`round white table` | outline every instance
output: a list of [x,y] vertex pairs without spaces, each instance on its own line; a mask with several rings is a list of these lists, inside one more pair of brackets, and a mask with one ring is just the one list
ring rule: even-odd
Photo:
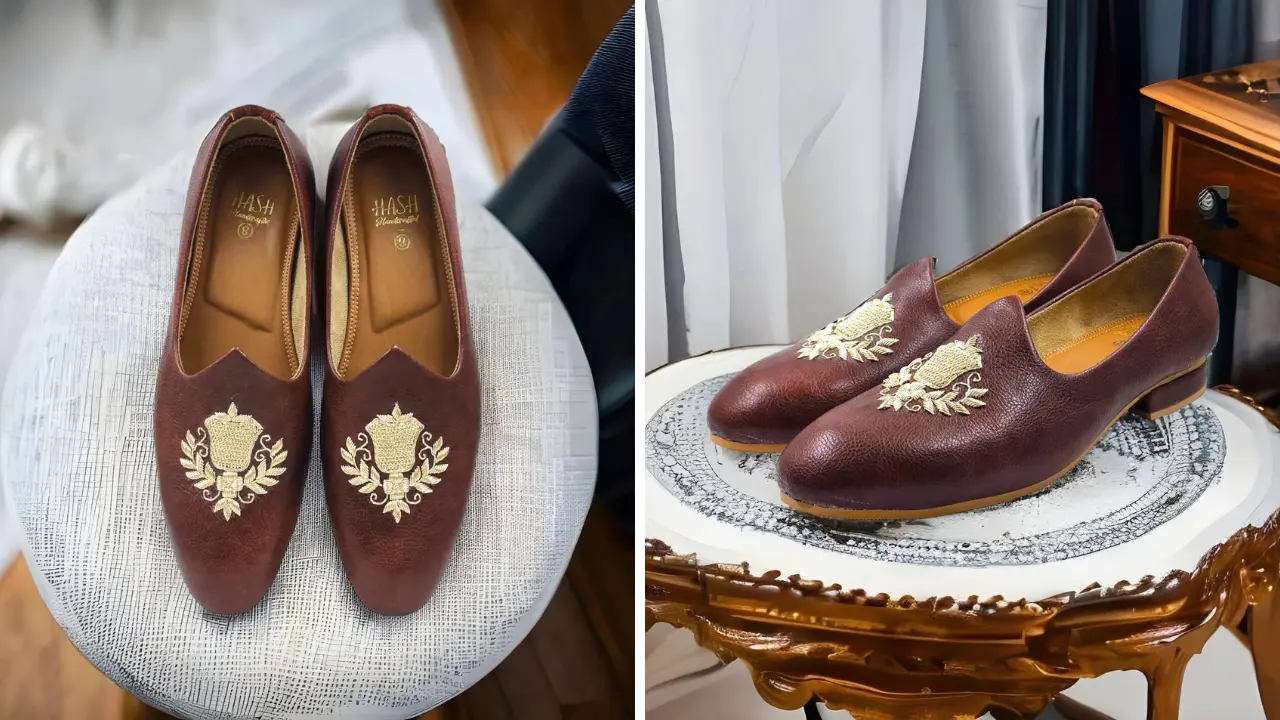
[[[155,376],[169,310],[184,199],[192,158],[188,153],[149,174],[133,188],[108,202],[73,234],[46,282],[13,363],[0,407],[0,479],[22,533],[24,553],[44,601],[75,646],[114,682],[148,704],[183,718],[412,717],[463,691],[497,665],[534,625],[559,583],[582,526],[594,490],[597,444],[596,401],[587,362],[569,318],[544,274],[514,238],[478,204],[459,197],[459,223],[482,385],[482,432],[470,503],[444,577],[426,607],[407,617],[382,617],[363,610],[345,580],[325,508],[316,441],[299,521],[275,583],[261,604],[241,616],[214,616],[203,611],[182,585],[159,502],[153,455],[152,416]],[[321,394],[323,353],[317,345],[313,373],[317,420]],[[310,147],[321,179],[332,150],[330,142]]]
[[[724,659],[744,659],[762,696],[781,708],[798,707],[810,698],[870,716],[977,716],[990,709],[998,718],[1028,716],[1077,680],[1121,669],[1140,669],[1153,684],[1151,717],[1176,718],[1182,669],[1217,627],[1233,628],[1248,610],[1264,625],[1272,612],[1269,591],[1277,578],[1280,434],[1270,418],[1243,398],[1211,391],[1187,408],[1154,422],[1129,414],[1063,479],[1041,492],[1001,505],[927,520],[880,522],[826,520],[795,512],[781,502],[776,484],[778,454],[743,454],[710,443],[705,420],[709,401],[734,372],[779,348],[761,346],[711,353],[662,368],[647,377],[645,430],[647,571],[646,600],[650,620],[691,628],[699,643]],[[1272,660],[1255,652],[1261,675]]]

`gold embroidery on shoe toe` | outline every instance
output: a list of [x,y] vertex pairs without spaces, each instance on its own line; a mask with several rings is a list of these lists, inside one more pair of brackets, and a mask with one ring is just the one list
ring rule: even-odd
[[366,432],[358,434],[359,445],[349,436],[340,451],[343,462],[342,471],[349,476],[349,483],[367,496],[372,504],[383,507],[383,513],[390,513],[396,523],[424,498],[441,479],[441,475],[449,466],[443,462],[450,454],[441,437],[434,437],[412,413],[402,413],[397,403],[390,414],[377,416],[365,426]]
[[884,297],[870,299],[851,312],[808,336],[798,353],[798,358],[814,360],[820,358],[835,359],[850,359],[859,362],[878,361],[880,356],[891,354],[891,347],[899,340],[890,336],[894,319],[894,308],[892,304],[892,293],[887,293]]
[[980,399],[988,393],[988,389],[975,386],[981,381],[982,351],[978,345],[979,337],[975,335],[964,341],[948,342],[932,352],[914,360],[900,370],[889,375],[882,384],[878,409],[904,410],[949,416],[954,414],[969,415],[971,410],[985,406],[985,402]]
[[213,503],[212,512],[222,514],[226,521],[241,515],[242,506],[252,503],[256,496],[267,494],[269,488],[279,482],[277,478],[285,472],[284,462],[288,454],[281,439],[270,445],[271,435],[263,435],[263,426],[250,415],[240,414],[233,401],[226,412],[219,412],[207,417],[194,434],[188,430],[181,442],[182,457],[179,461],[188,479],[194,481],[204,500]]

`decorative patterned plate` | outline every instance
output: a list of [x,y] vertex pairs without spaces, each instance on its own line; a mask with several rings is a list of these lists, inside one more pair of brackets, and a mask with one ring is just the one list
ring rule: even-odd
[[646,462],[649,473],[677,500],[717,522],[770,534],[828,551],[890,562],[969,567],[1036,564],[1082,556],[1132,541],[1176,517],[1221,478],[1226,445],[1222,425],[1214,411],[1199,403],[1155,421],[1127,414],[1072,471],[1044,491],[997,506],[926,520],[883,522],[834,521],[798,513],[781,504],[776,484],[777,454],[745,454],[722,449],[709,442],[705,414],[711,399],[732,375],[724,375],[697,382],[670,400],[652,415],[646,427]]

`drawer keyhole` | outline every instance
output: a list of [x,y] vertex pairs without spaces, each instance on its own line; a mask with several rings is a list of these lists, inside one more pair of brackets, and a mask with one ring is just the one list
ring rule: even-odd
[[1228,203],[1231,189],[1227,186],[1207,186],[1200,191],[1197,196],[1197,208],[1203,221],[1211,229],[1235,228],[1239,224],[1237,220],[1229,216]]

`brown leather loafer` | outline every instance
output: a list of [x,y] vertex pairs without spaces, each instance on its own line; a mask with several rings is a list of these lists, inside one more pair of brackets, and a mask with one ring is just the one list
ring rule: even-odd
[[300,141],[275,112],[256,106],[243,106],[225,114],[205,139],[196,158],[186,201],[170,321],[158,372],[154,420],[154,439],[162,502],[181,573],[194,597],[210,612],[226,614],[248,611],[265,595],[276,575],[298,515],[312,432],[309,363],[311,245],[315,184],[309,158]]
[[372,108],[344,137],[334,154],[328,182],[327,362],[321,418],[323,467],[328,506],[339,551],[353,590],[370,611],[388,615],[410,614],[426,603],[446,567],[466,507],[479,436],[480,385],[470,330],[452,182],[445,152],[434,132],[406,107],[385,105]]
[[1005,502],[1044,489],[1071,469],[1128,409],[1154,418],[1185,406],[1205,391],[1205,360],[1216,341],[1218,328],[1216,300],[1191,242],[1183,238],[1167,237],[1144,246],[1029,316],[1014,298],[999,299],[977,314],[946,342],[910,362],[875,388],[825,414],[796,437],[780,458],[779,477],[784,501],[802,512],[835,518],[900,519],[931,517]]
[[1093,200],[1076,200],[1042,215],[994,247],[935,280],[932,260],[924,257],[899,270],[886,285],[856,309],[799,342],[746,368],[723,387],[709,407],[708,420],[713,442],[729,449],[747,452],[778,452],[808,424],[829,410],[878,384],[882,379],[952,335],[970,317],[997,298],[1013,295],[1032,311],[1115,261],[1113,242],[1100,205]]

